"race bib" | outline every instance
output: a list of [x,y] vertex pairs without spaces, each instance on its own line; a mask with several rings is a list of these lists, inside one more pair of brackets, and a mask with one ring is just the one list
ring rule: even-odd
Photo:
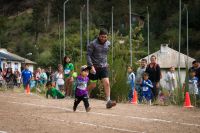
[[85,83],[78,83],[80,84],[76,87],[81,90],[85,90],[87,86],[87,84]]
[[143,87],[143,91],[148,91],[148,87]]
[[62,79],[58,79],[57,82],[58,85],[64,85],[64,80]]
[[65,69],[64,72],[66,74],[70,74],[70,69]]

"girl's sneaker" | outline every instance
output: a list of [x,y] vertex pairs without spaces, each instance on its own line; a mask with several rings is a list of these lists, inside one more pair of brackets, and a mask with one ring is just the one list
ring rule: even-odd
[[74,105],[73,107],[73,111],[75,112],[76,111],[76,107]]
[[91,109],[91,107],[87,107],[89,108],[86,108],[86,112],[89,112]]

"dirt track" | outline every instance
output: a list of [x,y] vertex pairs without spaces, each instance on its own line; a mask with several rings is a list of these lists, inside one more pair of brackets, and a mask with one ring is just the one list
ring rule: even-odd
[[200,133],[200,110],[195,108],[191,109],[186,109],[182,107],[168,106],[152,106],[142,105],[122,104],[118,104],[115,108],[109,109],[105,109],[105,102],[91,99],[90,104],[92,108],[91,112],[87,113],[85,111],[82,102],[79,106],[77,112],[72,112],[73,99],[66,99],[60,100],[46,99],[42,97],[35,95],[27,95],[22,93],[8,92],[0,92],[0,133],[4,131],[8,133],[81,133],[111,133],[124,132],[143,133],[141,132],[150,133]]

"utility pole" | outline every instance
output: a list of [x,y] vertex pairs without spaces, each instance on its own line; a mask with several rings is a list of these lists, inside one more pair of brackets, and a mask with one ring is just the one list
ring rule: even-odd
[[81,64],[82,62],[83,55],[82,57],[83,54],[82,53],[83,49],[82,51],[83,40],[82,42],[83,39],[82,32],[83,31],[82,26],[83,25],[82,20],[82,13],[85,6],[84,4],[82,8],[81,6],[80,13],[80,41],[81,55]]
[[66,0],[63,4],[63,28],[64,26],[63,33],[63,56],[67,55],[65,53],[65,27],[66,29],[65,24],[65,4],[70,0]]
[[189,66],[188,58],[189,56],[189,41],[188,28],[188,9],[186,5],[186,18],[187,32],[187,66]]
[[89,0],[87,0],[87,44],[88,46],[90,42],[89,41]]
[[59,48],[60,60],[60,64],[62,64],[62,54],[61,51],[62,53],[61,48],[61,44],[60,31],[60,26],[59,13],[58,16],[58,27],[59,41]]
[[129,35],[130,49],[130,64],[132,67],[132,32],[131,34],[132,30],[131,15],[131,0],[129,0],[129,25],[130,23],[129,30]]
[[180,55],[181,41],[181,0],[179,0],[179,48],[178,61],[178,73],[179,81],[179,85],[181,83],[180,80]]
[[111,28],[112,36],[112,43],[111,41],[112,45],[112,68],[113,66],[113,59],[114,55],[113,51],[114,53],[113,46],[114,41],[114,37],[113,33],[114,35],[113,30],[113,15],[114,7],[112,5],[112,15],[111,16],[112,20],[111,24],[112,23],[111,27],[112,29]]
[[149,56],[150,52],[149,45],[149,11],[147,6],[147,26],[148,30],[147,28],[147,33],[148,47],[148,61],[147,61],[149,64]]

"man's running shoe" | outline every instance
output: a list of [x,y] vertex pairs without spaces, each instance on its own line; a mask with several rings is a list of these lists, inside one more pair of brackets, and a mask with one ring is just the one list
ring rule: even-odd
[[106,108],[109,109],[115,106],[116,106],[116,102],[114,101],[109,100],[106,105]]
[[76,107],[74,105],[73,107],[73,111],[75,112],[76,111]]

